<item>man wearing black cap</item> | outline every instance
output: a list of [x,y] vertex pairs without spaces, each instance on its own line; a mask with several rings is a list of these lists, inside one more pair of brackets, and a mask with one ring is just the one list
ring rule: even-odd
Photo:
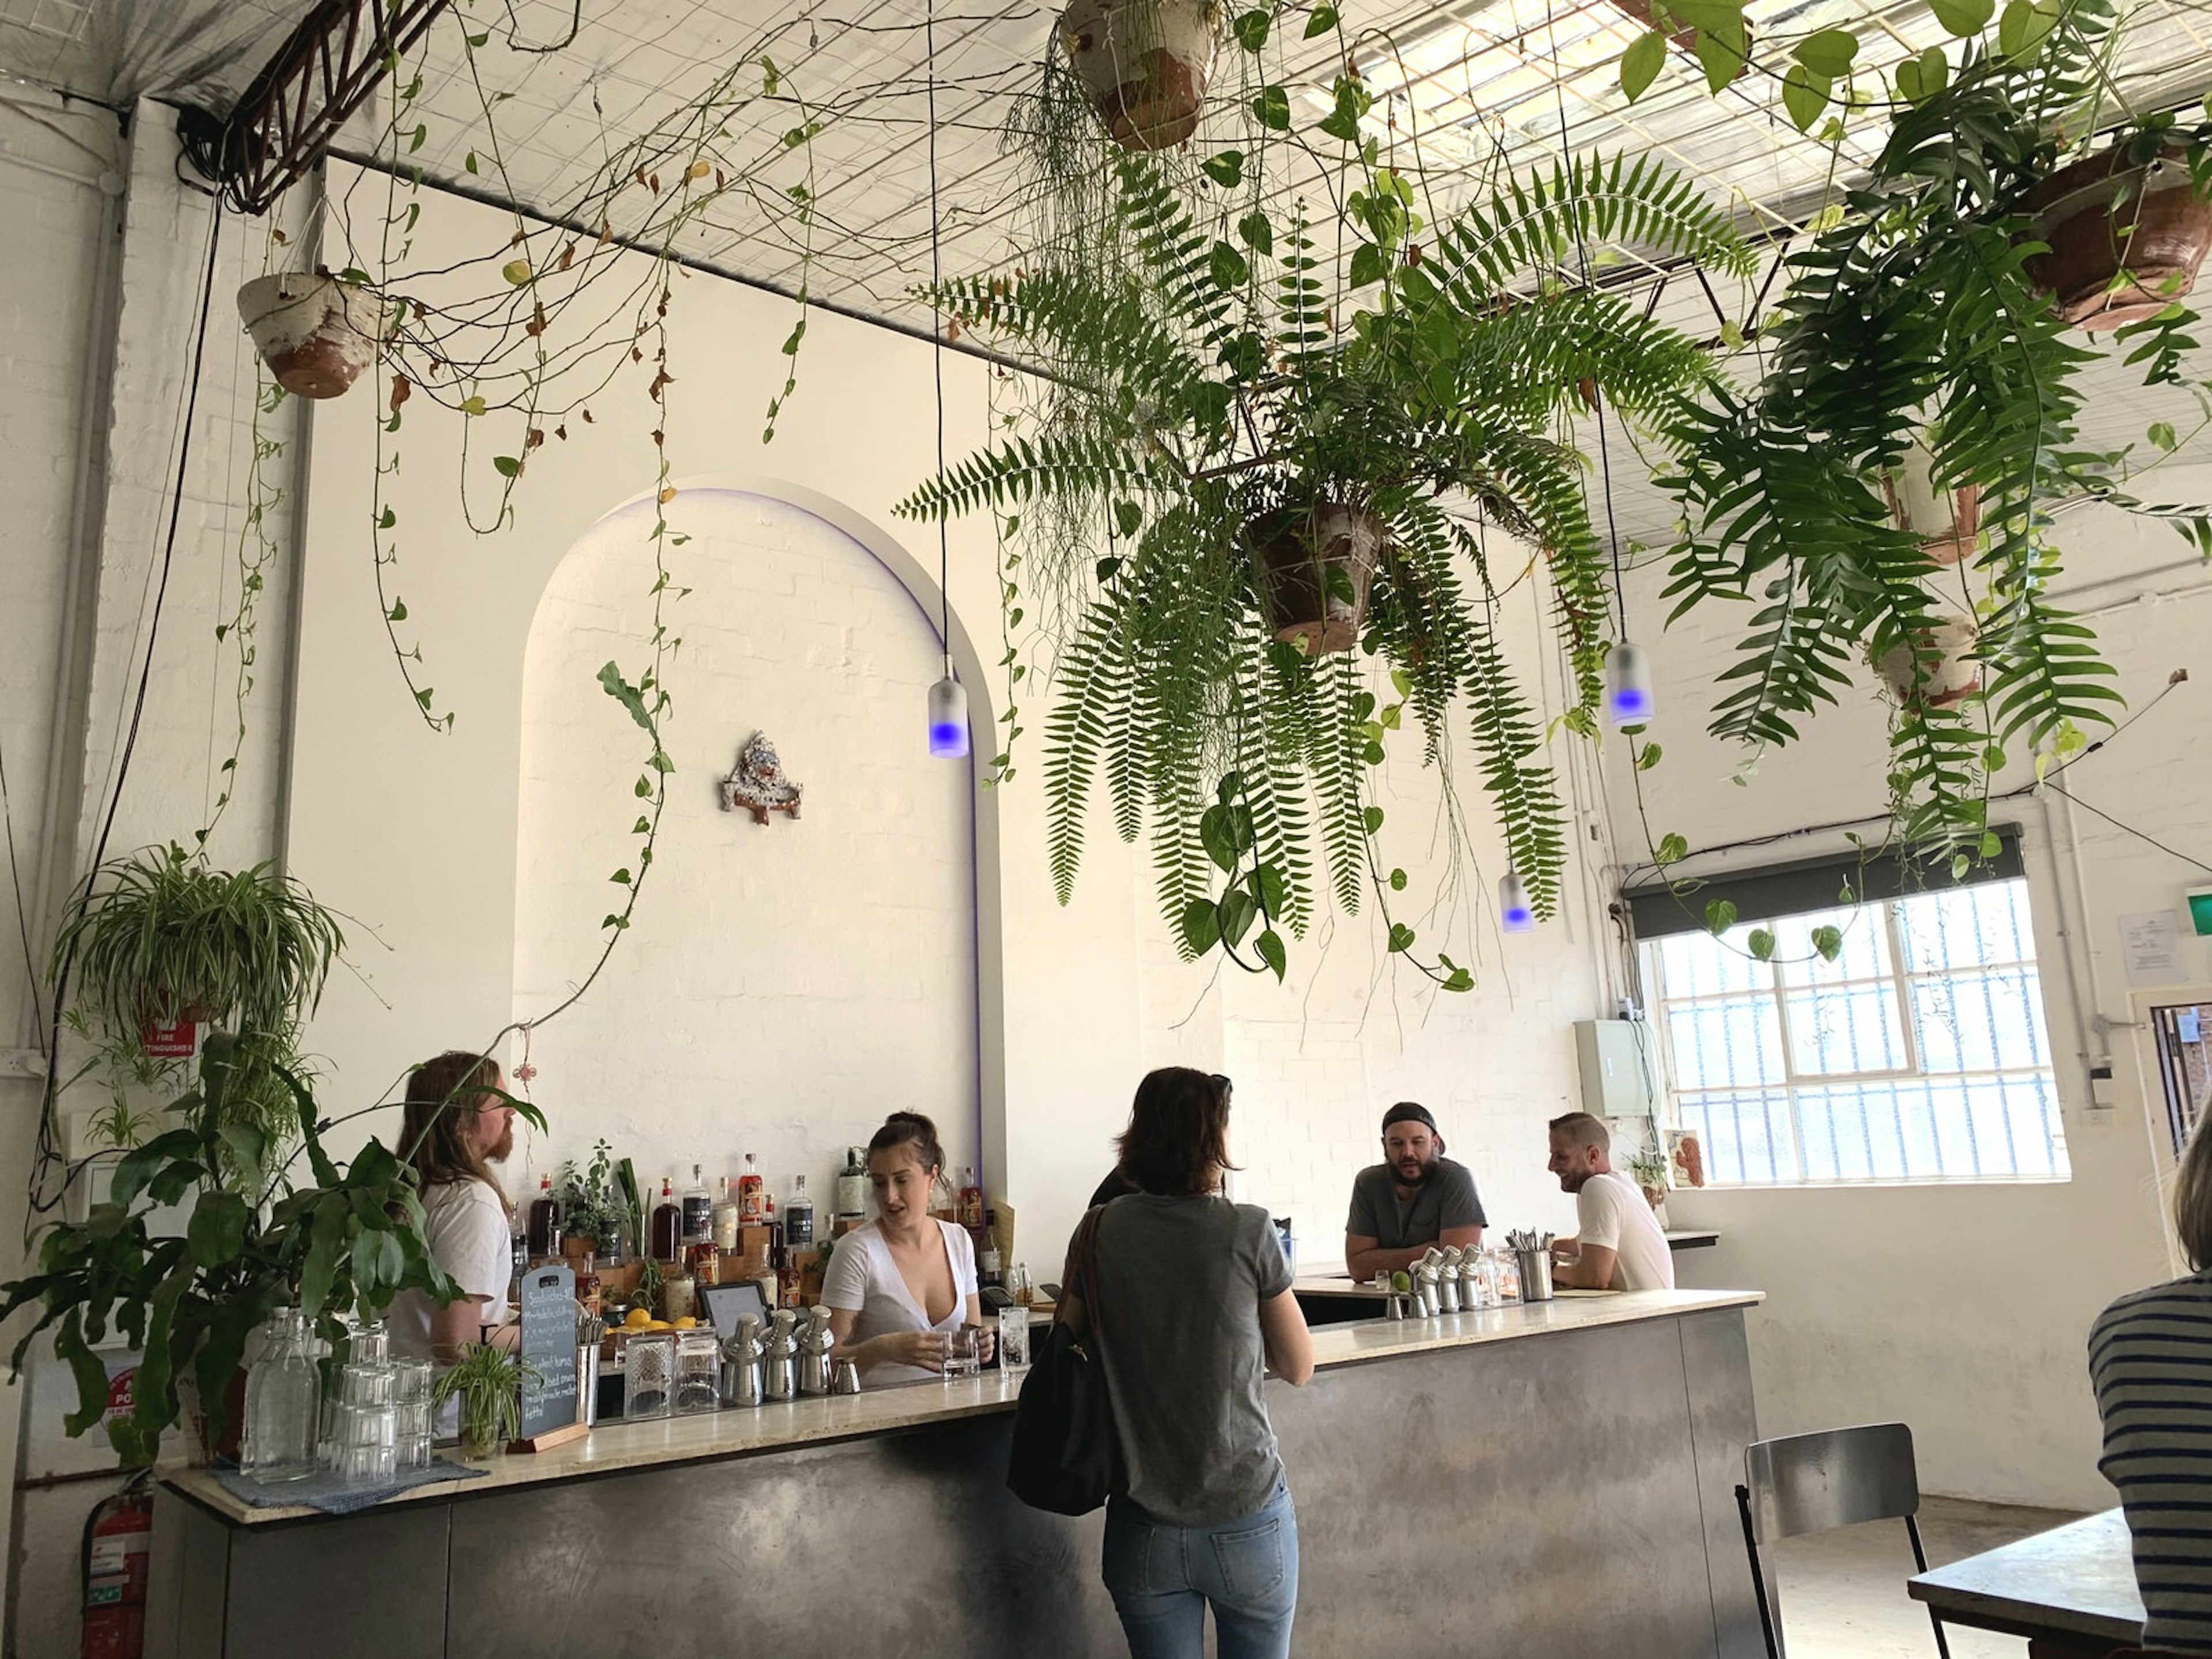
[[1376,1273],[1407,1268],[1432,1245],[1478,1246],[1486,1221],[1471,1172],[1465,1166],[1443,1157],[1444,1143],[1429,1111],[1420,1104],[1403,1101],[1391,1107],[1382,1120],[1383,1163],[1361,1170],[1355,1179],[1347,1222],[1345,1254],[1347,1269],[1355,1279],[1370,1280]]

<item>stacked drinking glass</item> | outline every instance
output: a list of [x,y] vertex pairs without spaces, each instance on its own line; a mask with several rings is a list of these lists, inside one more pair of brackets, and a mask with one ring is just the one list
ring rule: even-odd
[[397,1471],[398,1370],[389,1358],[388,1334],[381,1322],[352,1333],[349,1361],[339,1369],[331,1427],[329,1467],[346,1485],[364,1486],[390,1484]]
[[431,1462],[434,1409],[433,1401],[433,1367],[429,1359],[401,1358],[392,1362],[397,1378],[395,1463],[401,1473],[428,1468]]

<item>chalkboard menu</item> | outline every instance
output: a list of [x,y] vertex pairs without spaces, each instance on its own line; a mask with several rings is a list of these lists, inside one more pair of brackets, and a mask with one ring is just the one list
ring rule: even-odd
[[574,1424],[578,1418],[576,1357],[577,1310],[574,1270],[564,1265],[531,1269],[521,1279],[520,1357],[537,1375],[526,1374],[521,1393],[520,1438],[526,1441]]

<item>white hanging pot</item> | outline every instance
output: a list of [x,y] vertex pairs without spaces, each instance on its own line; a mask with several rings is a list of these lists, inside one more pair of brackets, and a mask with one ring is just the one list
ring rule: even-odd
[[1952,613],[1938,618],[1921,634],[1919,652],[1906,645],[1893,646],[1874,664],[1891,695],[1901,704],[1918,703],[1942,708],[1955,705],[1981,690],[1980,665],[1969,656],[1978,643],[1978,628],[1971,617]]
[[256,347],[284,390],[307,398],[332,398],[347,390],[375,358],[382,310],[377,299],[362,287],[317,272],[283,272],[262,276],[245,283],[238,294],[237,308]]
[[1900,530],[1917,536],[1931,559],[1939,566],[1956,565],[1973,552],[1978,534],[1978,486],[1969,483],[1948,492],[1937,489],[1932,478],[1932,456],[1917,444],[1908,451],[1901,468],[1884,475],[1883,486],[1893,519]]
[[1218,43],[1222,13],[1218,0],[1072,0],[1059,21],[1060,38],[1070,66],[1087,92],[1091,104],[1115,143],[1128,150],[1153,151],[1179,146],[1196,131]]

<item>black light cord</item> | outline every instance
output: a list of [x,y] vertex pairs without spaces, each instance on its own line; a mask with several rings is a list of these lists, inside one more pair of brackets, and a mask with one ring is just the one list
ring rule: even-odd
[[[1598,454],[1620,633],[1624,641],[1627,635],[1627,623],[1622,562],[1613,494],[1603,387],[1592,380],[1595,392],[1592,399],[1598,430]],[[1565,68],[1557,42],[1555,14],[1547,13],[1546,25],[1554,71],[1553,88],[1564,158],[1572,168],[1569,126],[1564,96]],[[1579,280],[1584,289],[1592,291],[1587,250],[1583,241],[1579,209],[1575,213],[1576,248]]]
[[[206,331],[220,251],[223,198],[212,197],[212,215],[175,475],[164,540],[161,568],[131,715],[116,765],[112,787],[86,878],[104,864],[142,725],[173,560],[188,471],[206,344]],[[31,1214],[47,1213],[62,1201],[68,1182],[50,1199],[41,1197],[40,1184],[46,1170],[60,1157],[54,1144],[54,1110],[60,1085],[60,1039],[75,953],[72,945],[57,969],[47,1030],[46,1076],[28,1196]]]
[[[930,201],[930,235],[933,361],[936,465],[939,479],[945,476],[945,396],[943,377],[944,325],[940,308],[941,281],[937,118],[933,21],[933,0],[930,1],[925,14],[927,67],[927,146]],[[939,527],[940,562],[940,640],[946,678],[952,678],[949,611],[949,512],[940,504]]]

